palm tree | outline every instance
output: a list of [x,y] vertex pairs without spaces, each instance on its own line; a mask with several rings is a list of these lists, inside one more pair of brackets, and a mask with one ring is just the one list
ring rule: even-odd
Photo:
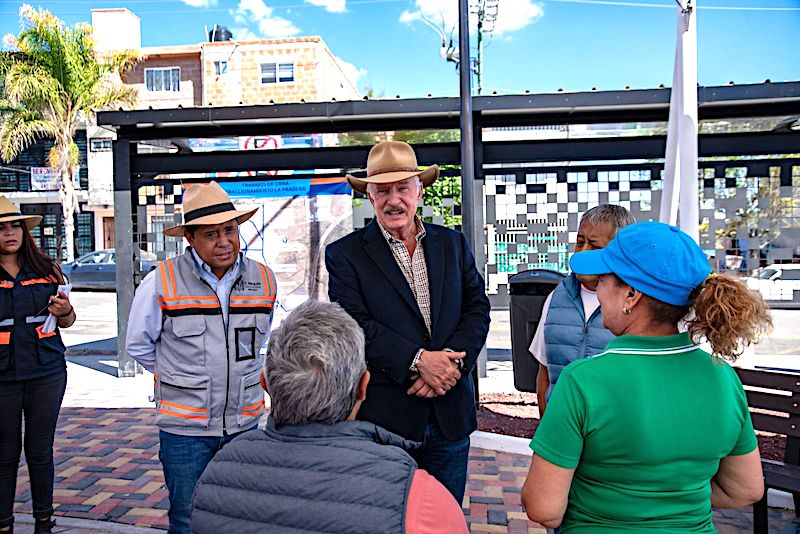
[[59,173],[61,180],[59,194],[63,209],[67,261],[74,259],[74,215],[79,210],[75,182],[79,160],[79,151],[74,139],[78,125],[94,119],[93,111],[134,104],[136,99],[135,89],[120,83],[120,76],[139,59],[138,52],[130,51],[101,54],[95,51],[91,25],[83,23],[67,28],[60,19],[43,9],[38,11],[26,4],[19,9],[22,26],[20,34],[6,39],[10,51],[0,53],[0,159],[9,162],[30,145],[41,138],[52,138],[54,143],[49,155],[49,165]]

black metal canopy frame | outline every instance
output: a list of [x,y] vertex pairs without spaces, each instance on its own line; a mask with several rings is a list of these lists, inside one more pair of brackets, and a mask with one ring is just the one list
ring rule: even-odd
[[[306,134],[459,129],[459,98],[429,98],[244,106],[98,112],[97,124],[117,131],[114,146],[115,237],[118,259],[135,257],[132,248],[133,217],[138,187],[153,182],[157,175],[249,171],[255,170],[340,169],[336,176],[364,168],[370,146],[361,146],[193,152],[186,146],[185,139],[264,135]],[[670,89],[656,89],[473,97],[474,148],[476,192],[487,174],[497,174],[500,165],[543,164],[550,162],[589,162],[623,160],[660,160],[665,156],[666,136],[651,136],[507,141],[483,141],[481,129],[576,124],[664,122],[668,120]],[[800,82],[698,87],[698,120],[777,117],[800,118]],[[800,131],[791,129],[792,119],[773,131],[723,134],[703,134],[698,137],[700,158],[727,156],[748,158],[800,153]],[[133,262],[117,261],[117,287],[120,317],[119,334],[123,341],[133,290]],[[460,163],[460,148],[457,142],[414,145],[420,165]],[[171,141],[178,151],[140,152],[139,143]],[[136,368],[120,346],[120,375],[131,376]],[[480,213],[481,199],[463,199]],[[309,175],[280,175],[281,181]],[[476,249],[476,260],[483,261],[482,253]],[[259,176],[251,180],[272,179]]]
[[[98,125],[116,129],[114,190],[129,190],[136,179],[161,174],[246,171],[256,169],[340,168],[353,170],[364,167],[369,146],[276,149],[267,151],[230,151],[175,153],[138,153],[134,144],[142,141],[258,135],[440,129],[459,129],[459,100],[455,98],[432,98],[199,108],[102,112],[98,114]],[[663,158],[666,136],[490,142],[482,142],[480,128],[574,124],[619,123],[667,121],[670,89],[639,90],[474,97],[473,120],[476,131],[476,160],[484,164],[560,161],[610,160],[636,158]],[[756,117],[800,116],[800,81],[698,88],[699,120]],[[777,131],[752,133],[700,135],[699,156],[751,156],[800,152],[800,133],[785,127]],[[420,164],[459,164],[459,143],[437,143],[414,146]],[[480,179],[481,170],[478,166],[475,179]]]

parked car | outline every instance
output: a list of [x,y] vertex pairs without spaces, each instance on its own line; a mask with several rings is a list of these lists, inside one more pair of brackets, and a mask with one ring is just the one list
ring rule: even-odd
[[747,279],[747,286],[759,292],[772,308],[800,308],[800,264],[771,264]]
[[[115,249],[106,249],[92,252],[81,256],[72,262],[61,264],[62,270],[75,289],[116,289]],[[142,271],[146,273],[155,268],[157,264],[153,255],[143,252],[143,258],[150,257],[151,259],[142,259]]]

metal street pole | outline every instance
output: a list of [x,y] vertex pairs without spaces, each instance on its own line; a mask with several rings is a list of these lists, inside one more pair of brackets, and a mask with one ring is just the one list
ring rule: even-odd
[[[462,199],[461,203],[462,231],[471,249],[476,256],[481,256],[478,252],[482,249],[483,243],[477,240],[483,236],[483,232],[475,228],[475,149],[472,116],[473,111],[472,102],[470,49],[469,40],[469,11],[468,0],[459,0],[459,39],[460,105],[460,125],[461,187]],[[486,377],[486,347],[482,348],[478,358],[478,362],[473,374],[476,399],[476,404],[479,404],[479,377]]]
[[461,135],[460,144],[462,199],[461,205],[462,223],[462,230],[471,249],[475,251],[478,244],[474,226],[473,200],[475,192],[474,187],[474,141],[472,117],[471,72],[469,38],[469,11],[468,0],[459,0],[459,44],[460,98],[460,129]]

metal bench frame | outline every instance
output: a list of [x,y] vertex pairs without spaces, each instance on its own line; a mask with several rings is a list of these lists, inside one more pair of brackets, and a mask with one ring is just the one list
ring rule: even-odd
[[[754,429],[787,436],[787,444],[783,462],[762,460],[765,483],[765,493],[761,500],[753,505],[753,530],[755,534],[768,534],[768,518],[767,491],[772,488],[793,493],[796,518],[800,515],[800,374],[794,374],[737,368],[736,371],[745,389]],[[798,532],[797,524],[791,526],[789,532]]]

